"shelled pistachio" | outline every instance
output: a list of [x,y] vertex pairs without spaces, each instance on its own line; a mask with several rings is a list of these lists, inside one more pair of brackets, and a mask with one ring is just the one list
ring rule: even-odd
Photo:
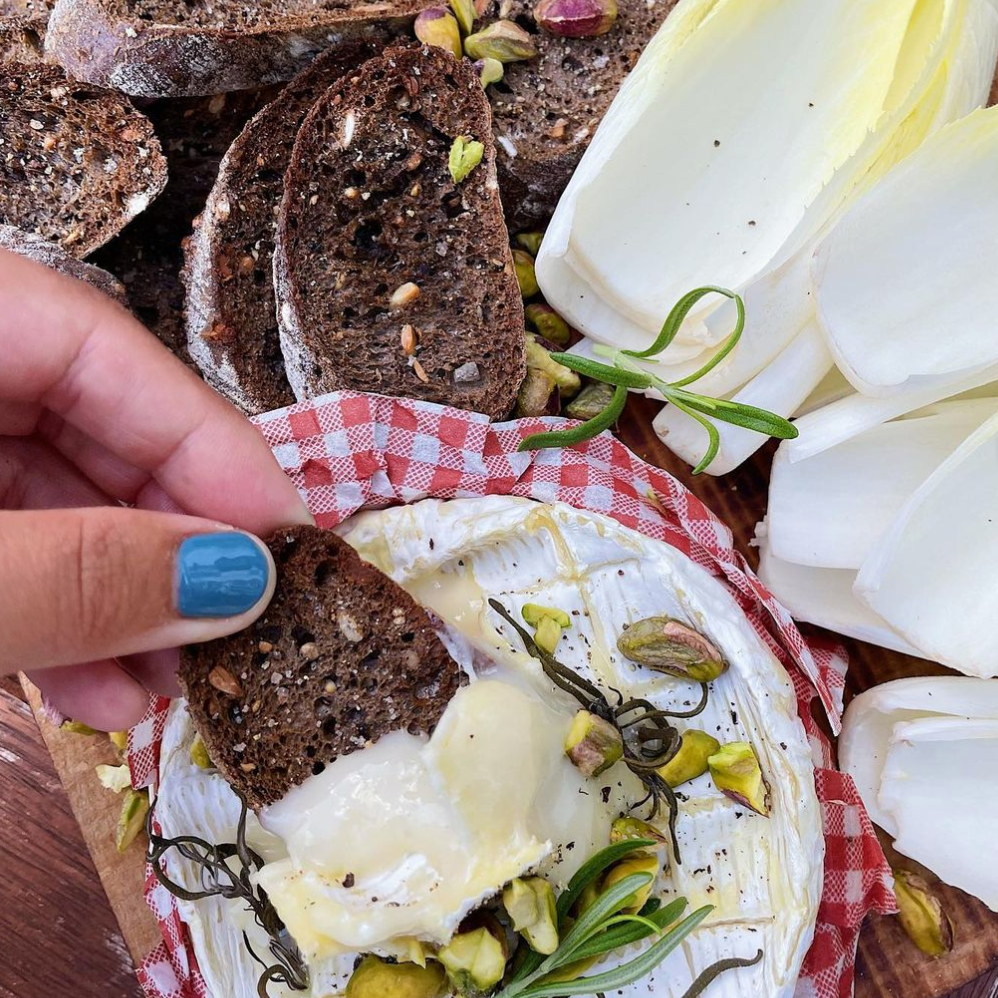
[[565,752],[574,765],[587,777],[598,776],[623,758],[624,750],[622,735],[614,725],[595,714],[582,710],[577,713],[565,742]]
[[670,761],[656,771],[673,789],[708,772],[708,759],[719,751],[721,747],[719,741],[708,733],[695,729],[688,729],[681,734],[680,748]]
[[754,749],[748,742],[733,742],[722,746],[719,751],[708,758],[709,769],[715,786],[726,796],[745,807],[763,816],[768,816],[770,805],[770,789],[764,777]]

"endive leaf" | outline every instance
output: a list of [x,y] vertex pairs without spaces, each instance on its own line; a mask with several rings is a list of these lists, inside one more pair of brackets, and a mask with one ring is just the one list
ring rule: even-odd
[[[926,656],[967,674],[987,677],[998,676],[998,645],[991,639],[998,614],[998,587],[994,583],[994,566],[998,558],[998,418],[993,416],[969,437],[911,496],[862,564],[854,589],[862,601]],[[933,579],[944,580],[944,584],[933,584]]]
[[998,211],[994,167],[998,152],[998,107],[978,111],[938,132],[853,206],[818,249],[812,267],[820,323],[839,367],[857,390],[868,395],[890,395],[899,391],[956,385],[966,376],[998,363],[998,337],[993,336],[994,315],[998,313],[998,284],[993,278],[998,266]]

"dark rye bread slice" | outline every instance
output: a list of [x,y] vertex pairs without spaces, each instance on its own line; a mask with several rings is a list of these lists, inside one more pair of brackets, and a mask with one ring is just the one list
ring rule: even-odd
[[0,248],[13,252],[72,277],[86,282],[128,308],[127,293],[122,283],[110,273],[94,265],[80,261],[55,244],[33,234],[24,232],[12,226],[0,224]]
[[505,12],[534,33],[539,52],[536,59],[506,65],[504,80],[489,87],[497,149],[498,178],[510,231],[525,229],[548,220],[622,81],[678,0],[618,0],[618,18],[610,33],[589,39],[564,39],[537,30],[531,14],[532,3],[503,1]]
[[0,0],[0,62],[34,63],[42,61],[44,36],[52,0]]
[[430,734],[462,681],[460,671],[438,638],[425,611],[399,586],[367,562],[335,534],[311,526],[281,530],[267,541],[279,571],[276,592],[265,614],[246,630],[229,637],[182,650],[180,677],[191,716],[215,765],[252,808],[265,807],[336,759],[395,730]]
[[[488,103],[475,70],[439,48],[392,49],[332,86],[310,111],[300,131],[286,176],[275,250],[275,280],[282,347],[289,381],[299,400],[342,388],[411,397],[504,417],[512,407],[525,372],[523,311],[498,194]],[[452,179],[447,159],[458,136],[472,137],[484,144],[484,157],[461,184]]]
[[151,203],[167,183],[166,163],[150,121],[119,94],[70,81],[58,68],[42,65],[0,64],[0,223],[9,224],[56,242],[74,256],[83,257],[112,237]]
[[73,77],[116,88],[135,97],[197,96],[261,86],[290,79],[322,51],[345,40],[385,31],[404,32],[429,0],[259,0],[247,3],[234,0],[58,0],[51,16],[45,44],[46,58],[62,65]]
[[276,214],[283,192],[283,179],[301,122],[318,97],[336,80],[375,53],[375,44],[354,40],[322,54],[246,125],[222,159],[214,185],[186,248],[186,325],[189,353],[208,382],[250,416],[292,404],[295,400],[285,374],[278,330],[273,282],[273,254]]
[[92,261],[115,274],[125,284],[133,310],[143,323],[170,349],[192,367],[183,320],[184,290],[180,275],[183,264],[183,243],[190,233],[193,220],[202,209],[216,177],[221,158],[248,119],[277,95],[276,87],[198,98],[178,98],[153,102],[144,109],[160,139],[168,162],[169,184],[152,206],[93,256]]

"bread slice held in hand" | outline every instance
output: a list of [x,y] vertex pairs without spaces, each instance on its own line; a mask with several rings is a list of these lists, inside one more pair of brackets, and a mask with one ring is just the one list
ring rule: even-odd
[[24,232],[12,226],[0,224],[0,248],[18,254],[76,279],[84,281],[125,307],[129,305],[125,287],[114,275],[96,266],[80,261],[55,244],[33,234]]
[[391,49],[330,88],[309,112],[299,133],[285,180],[275,251],[275,275],[281,342],[289,381],[299,400],[342,388],[411,397],[504,417],[512,407],[525,372],[523,310],[499,200],[488,103],[475,70],[438,48]]
[[278,97],[249,122],[223,157],[216,181],[187,246],[185,274],[187,339],[189,352],[208,382],[249,415],[293,404],[295,399],[285,374],[278,329],[273,284],[273,251],[276,214],[283,192],[283,178],[302,119],[321,94],[342,75],[376,53],[372,42],[349,41],[323,54],[287,86]]
[[144,97],[199,96],[255,87],[288,80],[311,62],[317,54],[348,39],[390,31],[404,33],[427,0],[270,0],[264,3],[243,3],[230,0],[57,0],[49,22],[45,45],[46,56],[76,78]]
[[57,243],[75,257],[83,257],[115,235],[156,197],[167,183],[166,164],[150,122],[120,95],[68,80],[58,68],[41,65],[1,64],[0,71],[0,221]]
[[310,526],[279,531],[268,542],[278,570],[277,590],[265,614],[248,629],[229,637],[182,650],[180,677],[193,721],[215,765],[253,809],[268,805],[340,756],[361,748],[394,730],[430,734],[461,683],[461,672],[440,641],[426,612],[389,578],[369,564],[335,534]]

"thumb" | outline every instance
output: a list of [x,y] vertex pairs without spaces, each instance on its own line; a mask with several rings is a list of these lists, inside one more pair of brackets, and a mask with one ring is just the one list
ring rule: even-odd
[[275,570],[269,551],[256,537],[199,518],[111,507],[0,513],[0,674],[17,669],[35,669],[99,660],[208,640],[243,629],[263,611],[274,592]]

